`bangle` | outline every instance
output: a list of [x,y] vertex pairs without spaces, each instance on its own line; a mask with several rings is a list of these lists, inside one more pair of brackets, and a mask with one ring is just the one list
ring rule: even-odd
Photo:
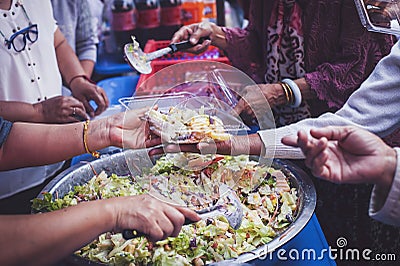
[[301,92],[299,88],[295,82],[293,80],[289,79],[283,79],[282,82],[287,84],[290,88],[293,93],[294,99],[293,104],[292,102],[291,107],[297,108],[298,107],[299,107],[302,101],[302,97]]
[[85,150],[87,153],[92,155],[93,157],[98,158],[100,157],[100,153],[97,151],[95,151],[91,152],[88,147],[87,140],[87,136],[88,128],[90,121],[91,120],[86,120],[83,125],[83,141]]
[[91,80],[91,79],[84,74],[80,74],[82,75],[76,75],[71,78],[68,84],[68,87],[71,88],[71,85],[74,80],[78,78],[83,78],[89,82],[93,84],[95,84],[95,82]]
[[291,89],[287,83],[281,82],[277,82],[281,85],[285,95],[286,100],[286,104],[292,104],[294,99],[293,98],[293,93]]

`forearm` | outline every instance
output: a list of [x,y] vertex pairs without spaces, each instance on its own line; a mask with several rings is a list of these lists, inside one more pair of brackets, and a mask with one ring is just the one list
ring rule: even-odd
[[82,203],[77,206],[71,207],[58,211],[47,213],[31,215],[20,215],[0,216],[1,239],[0,244],[0,265],[43,265],[52,264],[65,257],[71,254],[76,250],[93,240],[97,236],[102,233],[113,229],[115,222],[110,204],[105,201],[93,201],[95,202]]
[[86,76],[90,78],[92,75],[95,63],[94,61],[90,60],[81,60],[80,63],[83,69],[86,74]]
[[69,45],[59,29],[56,30],[55,37],[55,43],[57,60],[59,69],[64,80],[69,87],[71,81],[73,77],[80,75],[86,75],[86,74],[78,58],[73,50]]
[[14,122],[44,122],[44,117],[41,108],[41,104],[35,105],[29,103],[9,101],[0,101],[0,116],[7,120]]
[[307,82],[305,78],[298,78],[300,79],[295,79],[294,82],[296,83],[300,90],[302,97],[303,100],[317,99],[317,94],[312,90],[310,86]]
[[[15,123],[12,128],[10,133],[6,141],[1,148],[0,159],[0,170],[12,169],[22,167],[49,164],[61,161],[86,152],[84,147],[83,138],[83,123],[78,123],[58,125],[35,124],[21,123]],[[110,124],[108,123],[108,119],[94,120],[89,125],[87,135],[87,143],[90,151],[92,151],[112,145],[109,135]],[[23,153],[24,158],[22,161],[20,158]]]
[[229,152],[233,155],[245,154],[256,155],[263,155],[265,150],[264,145],[259,135],[257,134],[252,134],[248,135],[240,136],[236,136],[231,139],[231,143],[230,145],[233,149]]

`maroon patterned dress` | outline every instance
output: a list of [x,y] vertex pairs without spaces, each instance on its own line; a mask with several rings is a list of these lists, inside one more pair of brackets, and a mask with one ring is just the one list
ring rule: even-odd
[[[224,28],[229,46],[225,51],[234,66],[242,70],[258,83],[269,83],[276,82],[286,77],[294,79],[304,77],[319,99],[307,102],[310,108],[311,116],[315,117],[328,111],[335,111],[341,107],[352,93],[370,74],[379,60],[390,52],[393,41],[393,36],[369,32],[361,25],[353,0],[253,0],[250,6],[249,26],[245,29]],[[368,204],[372,186],[366,185],[338,185],[315,179],[318,197],[316,213],[328,241],[332,248],[336,248],[336,240],[340,237],[346,237],[349,247],[370,248],[374,253],[391,252],[400,256],[400,244],[399,229],[376,222],[368,217]],[[277,48],[286,51],[277,57],[270,55],[274,43],[286,36],[277,34],[277,12],[281,12],[284,5],[283,22],[291,24],[288,32],[292,34],[287,44],[292,45],[287,49]],[[304,118],[304,112],[297,115],[293,109],[294,114],[291,120],[284,116],[284,121],[277,121],[277,127]],[[338,261],[338,265],[346,265],[348,262]],[[364,260],[353,264],[366,265]],[[301,9],[296,11],[292,7],[293,4]],[[279,110],[274,110],[274,114],[279,116]],[[287,7],[292,8],[291,12],[287,12]],[[274,59],[275,65],[270,66]],[[294,64],[296,69],[290,69]]]

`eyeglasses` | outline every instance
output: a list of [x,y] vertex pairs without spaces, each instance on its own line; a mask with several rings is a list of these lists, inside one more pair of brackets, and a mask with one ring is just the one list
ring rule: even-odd
[[4,38],[5,42],[4,42],[7,48],[11,49],[12,46],[16,52],[20,52],[24,50],[25,50],[26,46],[27,40],[31,43],[35,43],[38,39],[38,28],[37,24],[32,24],[32,23],[22,3],[23,2],[18,1],[18,5],[21,7],[24,14],[26,18],[29,23],[29,26],[18,31],[11,35],[11,36],[8,40],[0,29],[0,35]]
[[27,40],[31,43],[37,42],[38,38],[38,29],[37,24],[33,24],[13,34],[9,39],[5,39],[5,44],[10,50],[12,46],[16,52],[20,52],[24,50],[26,46]]

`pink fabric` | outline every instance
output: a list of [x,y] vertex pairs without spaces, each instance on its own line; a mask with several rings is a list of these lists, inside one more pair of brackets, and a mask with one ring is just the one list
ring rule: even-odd
[[[357,89],[362,82],[371,72],[378,61],[384,56],[388,54],[393,43],[393,38],[389,35],[368,32],[361,24],[353,0],[297,0],[302,10],[302,17],[305,55],[304,59],[306,72],[305,78],[317,95],[320,101],[309,101],[314,117],[329,110],[334,111],[341,107],[353,91]],[[270,22],[272,1],[255,0],[251,1],[249,25],[246,29],[233,28],[235,29],[224,28],[229,46],[225,51],[232,63],[259,83],[264,83],[265,65],[264,59],[267,52],[265,48],[266,38],[265,27]]]

